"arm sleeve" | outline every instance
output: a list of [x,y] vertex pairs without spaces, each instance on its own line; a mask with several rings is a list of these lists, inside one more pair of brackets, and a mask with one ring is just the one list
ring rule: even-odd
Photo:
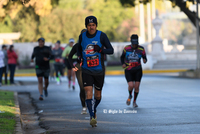
[[125,59],[126,50],[124,48],[122,54],[120,58],[121,60],[121,64],[125,64],[124,58]]
[[35,57],[35,53],[34,55],[35,51],[35,47],[33,50],[33,52],[31,58],[32,59],[36,58]]
[[79,38],[77,49],[77,56],[81,58],[82,58],[82,49],[81,45],[82,39],[82,33],[81,35],[80,33]]
[[18,54],[17,56],[16,52],[13,51],[13,54],[14,58],[18,59]]
[[[104,54],[113,54],[114,53],[114,50],[106,34],[102,32],[100,37],[100,40],[102,44],[104,46],[102,51]],[[104,47],[106,47],[104,48]],[[106,49],[105,49],[106,48]]]
[[72,59],[73,55],[78,51],[76,49],[78,45],[78,43],[76,44],[72,47],[72,49],[69,54],[68,57],[69,62],[71,67],[73,68],[74,67],[73,64],[73,60]]
[[147,59],[145,49],[143,49],[142,56],[142,58],[146,60],[147,62]]

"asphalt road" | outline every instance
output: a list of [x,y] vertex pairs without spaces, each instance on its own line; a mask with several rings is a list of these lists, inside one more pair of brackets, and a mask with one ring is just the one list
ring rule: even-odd
[[[133,108],[132,105],[128,106],[126,104],[126,100],[128,96],[127,85],[124,76],[106,76],[102,96],[102,100],[97,109],[97,119],[98,125],[96,128],[92,128],[89,124],[89,114],[83,115],[80,114],[82,109],[79,97],[79,89],[77,84],[75,91],[68,89],[67,81],[65,79],[61,85],[56,85],[56,82],[52,81],[49,86],[49,96],[42,101],[38,101],[39,95],[37,84],[18,86],[10,86],[2,87],[2,89],[10,90],[20,92],[30,92],[33,99],[39,111],[43,110],[39,115],[43,125],[47,128],[46,132],[58,134],[73,133],[73,134],[78,133],[84,134],[88,133],[107,134],[127,134],[131,133],[138,134],[180,134],[200,134],[200,113],[199,115],[200,107],[200,79],[195,79],[179,78],[175,76],[153,75],[144,75],[141,82],[140,91],[137,101],[139,108]],[[34,82],[38,79],[34,77],[19,77],[15,80],[26,81],[30,81]]]

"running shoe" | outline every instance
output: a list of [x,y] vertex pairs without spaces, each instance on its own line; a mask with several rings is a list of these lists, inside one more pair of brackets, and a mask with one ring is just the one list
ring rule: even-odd
[[75,86],[73,84],[72,89],[75,90]]
[[44,93],[46,98],[48,96],[48,92],[46,88],[46,91],[44,88]]
[[90,125],[93,127],[97,127],[97,122],[96,117],[94,120],[93,116],[90,121]]
[[137,107],[139,106],[135,103],[137,102],[133,102],[133,107]]
[[83,106],[81,114],[87,114],[87,109],[88,108],[84,107]]
[[127,105],[130,105],[132,97],[129,97],[126,102]]
[[43,100],[43,95],[40,95],[39,100],[43,101],[41,100]]

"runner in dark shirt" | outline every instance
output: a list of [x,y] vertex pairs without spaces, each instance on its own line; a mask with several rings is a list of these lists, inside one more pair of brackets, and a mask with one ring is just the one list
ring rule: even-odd
[[128,83],[128,86],[129,96],[126,102],[127,105],[130,105],[132,97],[132,92],[135,88],[134,93],[133,107],[138,107],[138,104],[137,106],[136,101],[139,91],[140,82],[143,74],[142,73],[141,58],[143,58],[143,62],[146,63],[147,61],[145,50],[142,46],[139,45],[138,40],[138,35],[133,34],[131,37],[131,45],[126,45],[122,53],[121,58],[122,67],[125,69],[125,76]]
[[[77,65],[73,65],[73,60],[72,58],[75,53],[77,55],[78,44],[79,45],[77,42],[72,48],[72,49],[69,54],[68,57],[69,62],[72,68],[74,68],[74,66],[75,66],[79,69],[76,71],[75,70],[77,81],[78,79],[78,83],[80,88],[80,94],[79,94],[82,106],[82,110],[81,114],[87,114],[87,110],[85,102],[86,94],[85,96],[85,91],[83,86],[82,77],[82,71],[80,63],[75,64]],[[88,29],[84,29],[80,32],[82,33],[86,31]]]
[[[50,68],[49,61],[52,57],[52,52],[50,48],[50,47],[44,45],[45,43],[45,39],[43,38],[39,38],[38,40],[39,46],[36,46],[33,51],[31,59],[32,63],[34,58],[36,59],[35,61],[35,65],[36,73],[38,80],[38,86],[40,95],[39,100],[43,100],[43,89],[44,89],[45,96],[47,97],[48,95],[47,89],[49,84],[49,80],[48,77],[49,79]],[[45,80],[45,87],[43,88],[43,76]]]

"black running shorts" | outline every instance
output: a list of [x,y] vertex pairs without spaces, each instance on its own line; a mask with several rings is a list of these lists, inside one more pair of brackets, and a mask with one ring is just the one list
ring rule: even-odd
[[[72,68],[70,64],[68,59],[65,58],[64,62],[66,67],[67,67],[68,70],[71,70]],[[73,64],[77,64],[77,59],[72,59],[73,63]]]
[[69,61],[66,57],[64,60],[65,65],[69,71],[70,69],[71,71],[72,67],[70,65]]
[[36,68],[36,73],[37,77],[44,77],[45,79],[49,77],[50,71],[50,69],[40,69]]
[[142,72],[142,68],[138,68],[140,69],[130,70],[125,70],[125,75],[127,82],[134,81],[140,82],[143,74]]
[[102,90],[104,82],[104,79],[105,75],[93,75],[85,73],[82,73],[83,86],[85,87],[88,86],[93,86],[94,84],[95,89],[100,90]]

